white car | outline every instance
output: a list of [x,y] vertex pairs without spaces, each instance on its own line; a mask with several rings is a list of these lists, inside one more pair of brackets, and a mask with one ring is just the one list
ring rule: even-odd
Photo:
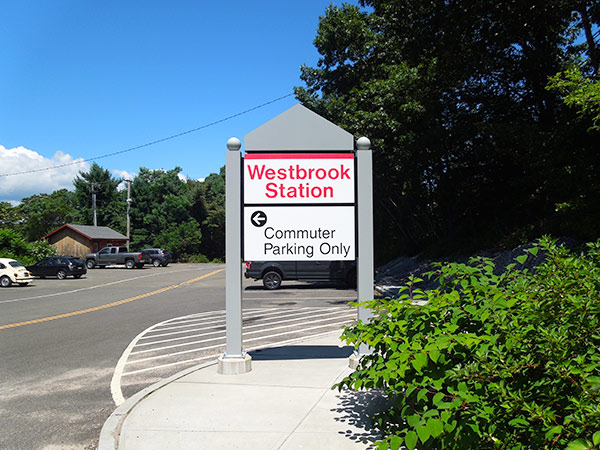
[[25,286],[35,279],[30,272],[20,263],[14,259],[4,258],[0,258],[0,287],[10,287],[14,282],[21,286]]

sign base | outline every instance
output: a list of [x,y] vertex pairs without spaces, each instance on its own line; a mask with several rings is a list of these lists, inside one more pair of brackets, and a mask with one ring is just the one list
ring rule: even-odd
[[218,373],[225,375],[236,375],[251,372],[251,363],[252,357],[248,354],[246,354],[242,357],[228,357],[225,355],[220,356],[218,359]]

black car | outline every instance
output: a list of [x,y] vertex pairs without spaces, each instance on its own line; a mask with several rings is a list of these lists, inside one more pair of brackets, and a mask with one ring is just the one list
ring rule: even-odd
[[143,249],[141,255],[142,261],[146,264],[151,264],[155,267],[161,266],[166,267],[170,261],[171,257],[168,251],[164,249],[159,248]]
[[73,276],[74,278],[78,278],[87,273],[84,261],[78,258],[70,256],[53,256],[49,257],[44,257],[35,264],[27,266],[27,268],[33,275],[44,279],[47,276],[55,276],[59,279],[64,279],[68,276]]
[[343,281],[347,283],[351,288],[356,286],[356,261],[248,261],[246,265],[245,277],[257,280],[262,279],[265,288],[271,290],[280,288],[282,280],[320,280]]

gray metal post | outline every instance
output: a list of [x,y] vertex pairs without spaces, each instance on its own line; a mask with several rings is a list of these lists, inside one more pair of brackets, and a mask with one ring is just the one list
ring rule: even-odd
[[[358,240],[357,285],[357,298],[359,302],[373,300],[374,272],[373,229],[373,193],[372,170],[372,153],[370,140],[364,136],[357,140],[357,172]],[[359,357],[370,352],[370,348],[362,343],[357,350],[357,354],[350,361],[350,366],[355,368]],[[369,309],[358,307],[358,319],[367,323],[373,315]]]
[[127,189],[127,197],[126,201],[127,205],[127,212],[126,210],[127,215],[126,220],[127,242],[127,250],[129,253],[130,249],[130,205],[132,200],[130,196],[131,188],[131,181],[130,179],[126,179]]
[[251,368],[251,358],[242,350],[242,276],[241,243],[241,156],[240,152],[241,144],[240,140],[236,138],[230,138],[227,143],[228,151],[226,155],[226,286],[226,353],[218,359],[218,374],[237,374],[249,372]]

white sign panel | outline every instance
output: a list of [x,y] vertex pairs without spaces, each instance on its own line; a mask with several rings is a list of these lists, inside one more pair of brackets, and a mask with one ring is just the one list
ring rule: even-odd
[[299,207],[295,206],[251,207],[245,206],[244,211],[244,259],[277,261],[290,260],[300,261],[313,260],[355,260],[355,215],[353,206],[343,206],[329,207],[311,206]]
[[267,154],[247,154],[244,158],[244,204],[305,204],[344,203],[353,204],[355,200],[355,180],[354,153]]

